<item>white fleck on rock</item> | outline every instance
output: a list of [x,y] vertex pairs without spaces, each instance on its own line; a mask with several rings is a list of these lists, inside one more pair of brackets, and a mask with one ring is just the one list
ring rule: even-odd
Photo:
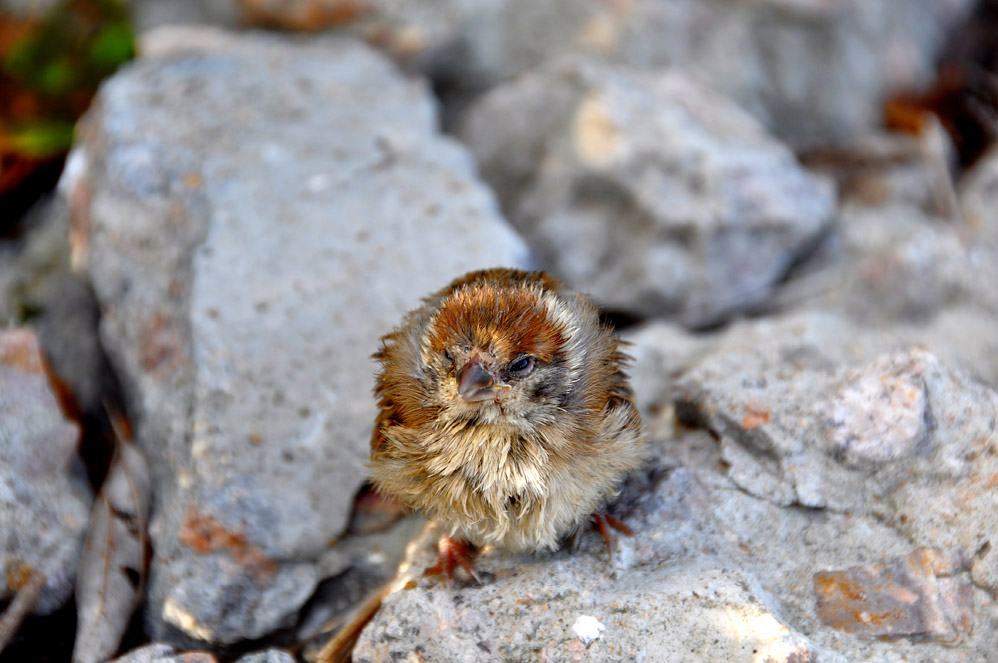
[[580,640],[587,646],[596,640],[601,639],[605,627],[597,618],[587,615],[580,615],[576,620],[572,627],[573,631]]

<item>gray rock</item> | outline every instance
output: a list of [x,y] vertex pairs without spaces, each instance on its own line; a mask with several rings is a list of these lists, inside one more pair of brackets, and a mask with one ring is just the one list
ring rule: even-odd
[[34,574],[44,574],[45,583],[33,609],[37,614],[48,614],[62,606],[72,594],[79,556],[92,499],[77,453],[80,431],[78,425],[65,417],[45,371],[38,339],[27,328],[0,331],[0,570],[0,602],[12,598]]
[[237,28],[244,22],[237,0],[172,0],[168,3],[157,0],[130,0],[130,10],[135,31],[139,34],[162,26],[207,24],[227,28]]
[[[829,314],[814,314],[743,326],[732,331],[713,353],[680,380],[677,407],[685,418],[703,423],[721,437],[721,455],[730,465],[730,477],[745,490],[776,502],[866,513],[901,487],[904,477],[915,471],[939,477],[941,460],[971,453],[969,441],[994,437],[998,394],[944,367],[934,356],[920,350],[903,350],[904,336],[870,332]],[[953,461],[952,473],[985,471],[979,466]]]
[[349,570],[321,584],[302,612],[295,628],[296,642],[304,644],[299,655],[305,661],[318,661],[320,652],[342,625],[344,620],[349,618],[361,604],[385,584],[392,581],[410,543],[427,524],[420,515],[409,515],[386,527],[382,525],[378,530],[360,535],[355,527],[359,519],[354,518],[351,527],[351,536],[344,543],[358,552],[357,560]]
[[[531,52],[517,43],[532,37],[539,47],[557,53],[580,48],[640,66],[678,66],[704,77],[733,97],[775,133],[799,147],[839,142],[880,124],[882,100],[893,90],[921,87],[931,79],[936,56],[950,27],[974,7],[970,1],[948,3],[896,0],[825,2],[810,0],[732,2],[728,0],[672,2],[646,1],[617,5],[591,3],[584,11],[526,10],[527,1],[511,1],[502,9],[511,29],[505,35],[509,53]],[[568,34],[571,45],[546,36],[545,28],[555,23],[574,23],[575,30],[563,28],[553,34]],[[562,10],[571,2],[560,2]],[[523,29],[531,21],[532,30]]]
[[875,327],[910,344],[928,347],[948,364],[993,385],[998,385],[998,367],[995,356],[996,338],[993,331],[998,322],[998,291],[990,285],[998,278],[998,234],[985,225],[977,226],[933,215],[909,203],[882,201],[874,205],[847,205],[841,209],[835,229],[814,256],[781,285],[759,312],[796,311],[840,312],[862,327]]
[[20,326],[37,311],[39,300],[55,281],[59,280],[69,267],[69,247],[68,224],[65,206],[58,198],[53,197],[39,202],[29,210],[24,219],[25,233],[21,238],[14,240],[0,240],[0,324],[6,327]]
[[584,2],[569,0],[539,3],[528,0],[481,3],[482,20],[470,21],[469,53],[464,60],[471,79],[504,80],[565,53],[583,53],[642,67],[676,66],[705,78],[734,98],[773,131],[799,148],[848,141],[881,123],[882,101],[893,91],[923,87],[932,79],[936,58],[951,27],[975,6],[970,0],[941,3],[930,0],[844,0],[830,3],[817,0],[754,0],[742,3],[725,0],[641,0],[626,3]]
[[841,223],[846,239],[848,253],[863,257],[845,287],[854,289],[850,310],[855,319],[925,320],[942,309],[972,297],[974,289],[972,271],[962,267],[967,252],[964,245],[954,228],[938,218],[926,217],[914,209],[901,206],[848,210],[842,216]]
[[254,26],[313,32],[325,30],[324,34],[340,37],[345,33],[364,40],[390,55],[404,68],[443,77],[463,77],[469,74],[469,57],[473,45],[468,41],[482,20],[486,20],[487,6],[482,0],[424,0],[417,2],[374,0],[361,5],[338,0],[198,0],[131,0],[132,15],[138,32],[146,32],[162,26],[193,25],[204,24],[227,28]]
[[638,315],[673,315],[689,325],[707,325],[763,301],[791,264],[812,246],[831,221],[835,210],[834,192],[827,182],[809,176],[785,147],[767,135],[753,119],[718,94],[677,72],[652,74],[575,60],[561,62],[495,89],[472,112],[464,135],[489,181],[503,197],[504,205],[545,266],[577,287],[590,291],[605,307]]
[[930,320],[903,330],[914,344],[930,348],[943,363],[958,369],[965,374],[998,389],[998,336],[994,332],[998,325],[998,314],[970,305],[947,308]]
[[869,331],[831,315],[808,314],[733,329],[705,359],[680,380],[677,408],[684,419],[702,423],[720,438],[719,452],[730,480],[742,490],[780,505],[801,505],[878,518],[918,546],[963,550],[972,556],[971,575],[979,587],[992,592],[998,577],[990,551],[998,524],[998,498],[991,485],[998,471],[998,393],[952,369],[924,350],[897,350],[905,335]]
[[173,647],[164,643],[154,643],[136,649],[116,659],[110,663],[217,663],[216,658],[208,652],[197,651],[180,653],[175,651]]
[[[478,565],[491,576],[486,584],[451,587],[424,578],[416,587],[390,595],[360,639],[352,657],[357,663],[389,660],[464,661],[524,660],[657,661],[661,660],[790,661],[816,661],[819,651],[808,639],[789,626],[773,611],[773,602],[755,580],[721,561],[715,554],[722,540],[709,512],[711,497],[689,472],[678,467],[647,496],[631,522],[637,529],[635,539],[621,539],[616,561],[616,574],[607,564],[606,551],[593,535],[577,553],[561,552],[540,558],[488,556]],[[833,655],[821,652],[821,660],[839,660]],[[428,564],[427,558],[412,560]]]
[[[476,566],[488,579],[483,586],[459,581],[455,588],[425,577],[392,595],[362,635],[354,654],[356,661],[408,660],[740,660],[771,646],[761,658],[802,661],[929,660],[944,663],[987,660],[998,644],[993,624],[998,556],[993,554],[998,508],[990,482],[998,475],[998,393],[961,375],[924,350],[908,348],[905,328],[886,331],[862,327],[839,313],[812,313],[741,323],[712,337],[696,339],[665,325],[653,325],[628,335],[653,366],[636,383],[644,392],[676,394],[678,415],[700,429],[674,427],[672,436],[651,438],[651,468],[626,486],[617,509],[635,535],[620,538],[612,566],[597,535],[583,536],[580,549],[531,558],[485,553]],[[418,570],[434,561],[429,550],[408,560]],[[716,608],[735,621],[722,628]],[[687,359],[670,354],[683,346],[691,353]],[[683,364],[688,366],[678,380],[672,373]]]
[[124,655],[114,659],[113,663],[151,663],[159,659],[173,654],[173,647],[163,642],[156,642],[151,644],[136,648]]
[[359,5],[328,0],[305,0],[293,3],[227,0],[175,1],[135,0],[135,14],[142,29],[169,23],[204,22],[231,27],[261,19],[260,7],[278,24],[318,29],[328,24],[377,44],[403,64],[462,88],[478,91],[566,54],[584,54],[638,67],[678,67],[711,81],[739,102],[778,135],[800,148],[849,141],[881,124],[881,103],[893,91],[922,88],[932,80],[936,60],[948,31],[974,7],[974,0],[842,0],[831,3],[818,0],[689,0],[613,2],[566,0],[372,0]]
[[[414,651],[426,661],[475,661],[520,660],[660,661],[692,656],[692,660],[754,661],[759,659],[784,662],[816,660],[818,654],[807,638],[783,624],[759,598],[760,588],[735,571],[698,564],[674,565],[668,573],[633,571],[623,580],[595,593],[592,583],[579,583],[577,573],[588,573],[592,579],[607,585],[603,567],[591,558],[588,564],[515,565],[517,570],[503,569],[512,576],[472,590],[454,591],[439,587],[422,587],[391,597],[354,651],[353,661],[364,663],[402,658]],[[757,625],[762,621],[778,636],[759,635],[740,638],[734,634]],[[443,623],[454,635],[444,633]]]
[[[965,611],[968,591],[979,603],[988,593],[969,586],[965,571],[950,574],[940,568],[925,577],[924,588],[936,587],[946,596],[925,594],[927,601],[954,598],[955,615],[971,621],[972,632],[959,644],[924,640],[938,631],[912,629],[891,639],[863,639],[823,622],[815,608],[814,575],[828,570],[871,564],[892,564],[892,558],[915,557],[912,541],[876,517],[814,509],[784,508],[744,492],[720,472],[715,442],[700,430],[655,443],[659,460],[657,475],[633,503],[626,519],[635,536],[619,538],[614,564],[609,566],[603,544],[595,534],[584,536],[579,550],[532,558],[485,554],[476,565],[488,577],[484,586],[460,581],[454,586],[426,578],[386,598],[384,607],[362,634],[354,654],[354,661],[411,660],[441,661],[542,660],[642,661],[681,660],[865,661],[884,660],[983,661],[996,640],[988,627],[990,611]],[[418,569],[433,562],[433,552],[425,551],[408,560]],[[670,465],[671,454],[697,459],[690,467]]]
[[967,173],[961,181],[960,192],[960,200],[963,214],[966,222],[970,228],[986,232],[990,236],[998,235],[998,215],[996,211],[998,203],[998,148],[993,148],[980,159],[971,171]]
[[[972,586],[966,570],[967,550],[930,551],[878,517],[782,507],[719,486],[711,493],[719,525],[738,550],[729,560],[732,567],[753,575],[777,604],[782,619],[822,649],[836,652],[846,661],[932,660],[936,662],[987,661],[998,640],[987,626],[994,616],[990,590]],[[851,578],[856,583],[842,601],[834,601],[829,579]],[[906,610],[878,611],[884,599],[901,602]],[[840,610],[847,601],[853,612],[830,619],[823,607]],[[957,564],[945,566],[945,560],[960,560]]]
[[622,333],[622,339],[628,343],[624,351],[633,358],[628,370],[636,400],[645,422],[672,404],[674,383],[679,376],[695,364],[710,345],[709,337],[695,335],[676,325],[661,321],[652,321]]
[[839,571],[823,571],[814,575],[817,614],[828,625],[867,638],[931,637],[945,643],[955,642],[967,635],[972,624],[973,599],[972,588],[966,573],[969,569],[969,561],[962,550],[944,551],[922,547],[908,555],[890,560],[887,564],[858,566]]
[[923,323],[947,308],[970,305],[987,310],[998,311],[989,301],[996,299],[982,281],[982,259],[987,252],[973,246],[977,242],[962,228],[941,218],[928,215],[913,206],[887,204],[874,207],[846,207],[841,212],[837,228],[840,243],[817,272],[813,280],[828,290],[808,293],[806,289],[799,302],[810,308],[837,308],[847,311],[854,320],[866,323]]
[[72,271],[67,203],[60,195],[41,200],[31,209],[24,222],[28,230],[20,240],[0,242],[0,326],[29,324],[38,337],[51,369],[68,389],[78,407],[85,425],[92,417],[104,415],[103,397],[114,387],[98,338],[98,308],[86,276]]
[[963,237],[966,248],[965,269],[977,299],[981,306],[993,312],[998,312],[998,290],[992,286],[998,279],[998,206],[998,149],[991,149],[963,179],[960,190],[960,202],[964,221],[969,231]]
[[288,652],[280,649],[270,649],[245,655],[239,658],[235,663],[295,663],[296,659]]
[[105,83],[81,130],[81,145],[69,161],[67,189],[75,226],[85,239],[79,247],[103,310],[101,335],[126,390],[140,445],[149,456],[160,498],[151,531],[155,549],[147,617],[154,637],[228,644],[288,625],[321,578],[341,572],[351,556],[332,544],[344,531],[354,495],[364,478],[374,404],[370,394],[373,369],[368,357],[384,334],[425,295],[474,267],[525,264],[524,244],[503,222],[488,191],[474,179],[471,159],[459,146],[435,133],[432,101],[421,84],[404,80],[381,57],[356,42],[294,43],[262,35],[234,36],[207,30],[166,29],[147,38],[148,54]]
[[2,0],[0,3],[0,10],[19,17],[30,18],[38,20],[52,11],[58,3],[57,0],[41,0],[37,2],[34,0]]
[[937,121],[927,119],[920,135],[881,131],[874,131],[858,137],[853,143],[809,151],[802,156],[805,165],[813,171],[833,177],[838,184],[840,204],[844,206],[875,207],[886,205],[911,205],[930,215],[954,220],[960,216],[955,204],[952,174],[957,168],[955,148],[949,136]]
[[174,648],[166,643],[153,643],[135,649],[122,656],[115,659],[112,663],[149,663],[158,662],[160,659],[171,656],[174,652]]
[[98,335],[99,315],[98,307],[89,283],[84,275],[66,272],[53,279],[34,301],[38,308],[38,314],[32,321],[53,371],[68,387],[81,411],[88,416],[103,412],[103,398],[112,388],[111,378]]
[[459,80],[473,74],[469,59],[481,45],[471,41],[479,36],[475,29],[483,27],[487,17],[490,0],[424,0],[417,2],[390,0],[375,0],[366,4],[363,11],[359,12],[354,20],[340,24],[338,29],[366,39],[393,57],[401,66],[410,71],[421,72],[442,80]]

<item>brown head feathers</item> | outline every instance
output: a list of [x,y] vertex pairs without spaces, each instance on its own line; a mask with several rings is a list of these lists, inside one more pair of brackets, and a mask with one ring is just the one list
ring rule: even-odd
[[444,299],[430,326],[429,340],[432,350],[445,351],[450,344],[487,349],[496,356],[510,359],[522,354],[529,354],[544,362],[562,358],[566,331],[564,325],[555,321],[545,307],[538,286],[524,284],[502,286],[480,281],[459,288]]

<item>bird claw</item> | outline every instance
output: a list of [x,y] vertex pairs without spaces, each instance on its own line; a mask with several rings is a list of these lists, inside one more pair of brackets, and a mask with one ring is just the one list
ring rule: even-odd
[[629,527],[619,520],[608,514],[593,513],[590,517],[591,522],[596,530],[600,533],[604,540],[612,564],[614,563],[615,543],[615,539],[610,527],[617,530],[627,536],[634,536]]
[[471,544],[448,537],[442,535],[437,544],[439,556],[437,564],[424,571],[424,576],[442,575],[448,580],[453,580],[456,569],[460,567],[473,579],[480,584],[484,582],[469,559],[477,549]]

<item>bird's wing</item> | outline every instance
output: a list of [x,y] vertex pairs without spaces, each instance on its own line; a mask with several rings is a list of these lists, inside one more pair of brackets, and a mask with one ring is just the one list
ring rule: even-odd
[[382,370],[378,376],[374,390],[374,394],[377,401],[378,410],[372,434],[371,447],[372,455],[382,451],[385,447],[387,441],[385,435],[386,428],[401,423],[401,414],[395,400],[390,393],[392,382],[389,367],[392,361],[392,355],[396,352],[401,331],[397,330],[382,337],[382,347],[371,357],[382,364]]

